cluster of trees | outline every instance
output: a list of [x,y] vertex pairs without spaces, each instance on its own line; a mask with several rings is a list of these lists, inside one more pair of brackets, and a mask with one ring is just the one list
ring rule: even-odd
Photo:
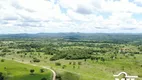
[[138,48],[141,52],[142,50],[142,46],[139,46]]
[[[49,59],[52,61],[60,59],[65,59],[69,60],[78,59],[91,59],[95,60],[99,59],[104,60],[103,58],[93,58],[90,56],[97,54],[103,54],[116,52],[117,54],[122,47],[118,46],[124,44],[124,46],[128,44],[138,46],[138,51],[133,53],[135,54],[139,54],[142,49],[141,44],[140,46],[142,40],[141,39],[141,35],[137,34],[133,35],[127,34],[82,34],[78,33],[76,34],[72,33],[74,34],[58,34],[59,35],[57,37],[51,38],[46,38],[46,37],[39,39],[41,38],[29,38],[31,37],[25,38],[20,38],[19,37],[15,39],[12,38],[4,40],[6,41],[10,40],[13,42],[9,43],[6,43],[2,41],[0,41],[1,45],[2,44],[0,48],[3,47],[0,51],[1,51],[0,56],[4,56],[5,54],[3,53],[8,53],[14,49],[18,49],[20,50],[16,51],[17,53],[23,55],[23,57],[23,58],[27,55],[24,55],[23,54],[31,52],[30,53],[29,57],[32,58],[31,55],[33,55],[32,52],[41,52],[46,54],[47,55],[52,55],[54,56]],[[40,59],[34,58],[33,61],[34,62],[40,62]],[[124,51],[126,52],[121,52],[122,54],[131,53]],[[57,35],[57,34],[53,34],[53,35]],[[14,47],[9,47],[12,46]],[[77,46],[78,48],[75,47]],[[18,36],[17,34],[16,36]],[[40,56],[39,54],[38,56]],[[60,36],[61,35],[63,36]]]
[[59,52],[49,59],[52,61],[64,58],[65,59],[69,60],[82,59],[86,59],[90,58],[91,55],[89,54],[92,54],[92,51],[88,49],[84,49],[83,47],[83,49],[79,48],[70,48]]
[[7,48],[5,48],[1,51],[4,52],[10,52],[12,51]]

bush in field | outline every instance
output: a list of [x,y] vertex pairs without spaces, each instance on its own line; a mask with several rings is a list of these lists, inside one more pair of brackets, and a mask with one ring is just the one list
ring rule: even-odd
[[73,64],[71,63],[73,62],[69,62],[69,65]]
[[31,68],[30,73],[33,74],[35,70],[33,68],[32,70]]
[[14,58],[11,59],[14,60]]
[[61,66],[61,63],[60,62],[56,62],[55,65],[57,66]]
[[0,80],[4,80],[4,77],[2,72],[0,72]]
[[67,67],[66,65],[63,65],[62,68],[63,69]]
[[84,61],[86,62],[87,60],[85,57]]
[[79,62],[78,61],[78,65],[81,65],[83,63]]
[[61,78],[61,74],[57,73],[56,75],[56,79],[59,80],[63,80]]
[[21,59],[23,56],[24,55],[20,55]]
[[6,60],[2,59],[1,58],[1,62],[4,62]]
[[1,51],[4,52],[10,52],[12,51],[6,48],[5,48]]
[[73,62],[73,65],[76,65],[76,62]]
[[100,60],[104,62],[105,60],[105,58],[104,57],[99,58],[102,59]]
[[8,67],[4,67],[4,70],[8,69],[6,68]]
[[5,53],[1,53],[0,56],[3,57],[7,54]]
[[40,72],[43,73],[44,71],[44,69],[40,69]]
[[33,62],[40,62],[40,60],[36,58],[33,58]]
[[73,65],[73,69],[75,69],[75,65]]
[[44,57],[44,59],[48,59],[48,57]]
[[48,80],[46,78],[42,78],[41,80]]

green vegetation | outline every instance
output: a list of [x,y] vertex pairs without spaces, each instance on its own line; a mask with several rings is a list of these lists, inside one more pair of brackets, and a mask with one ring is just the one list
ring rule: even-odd
[[[58,34],[41,34],[31,35],[25,34],[1,36],[0,41],[0,55],[3,59],[0,60],[0,64],[2,67],[0,65],[0,71],[4,74],[0,76],[6,75],[9,76],[6,72],[4,73],[4,69],[8,69],[9,65],[7,60],[5,59],[9,59],[14,60],[8,62],[16,63],[12,61],[16,60],[18,60],[22,62],[27,62],[31,64],[35,64],[41,66],[46,66],[50,67],[54,70],[56,71],[58,80],[114,80],[113,74],[117,74],[122,71],[126,72],[130,75],[138,75],[140,80],[142,79],[142,35],[140,34],[93,34],[73,33],[69,33],[67,34],[62,33]],[[28,67],[28,65],[20,64],[17,63],[13,68],[19,70],[17,69],[21,69],[18,71],[12,71],[15,73],[9,72],[13,75],[11,79],[10,78],[7,80],[28,80],[29,77],[31,77],[35,76],[33,80],[46,80],[51,79],[51,74],[51,73],[46,72],[46,70],[39,68]],[[25,67],[29,70],[22,70],[26,72],[21,72],[19,71]],[[50,77],[46,77],[45,75],[50,76]],[[17,72],[20,75],[16,75]],[[19,67],[15,67],[17,66],[21,66]],[[21,77],[24,76],[23,78]]]
[[[0,62],[0,80],[41,80],[43,78],[47,78],[47,80],[52,80],[52,72],[49,71],[51,70],[45,70],[45,71],[44,73],[40,73],[40,67],[36,67],[21,63],[18,63],[14,61],[9,60],[5,60],[5,62]],[[32,72],[32,76],[31,74]]]

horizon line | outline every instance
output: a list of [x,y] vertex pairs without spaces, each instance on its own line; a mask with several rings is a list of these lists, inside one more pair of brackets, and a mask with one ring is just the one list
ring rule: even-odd
[[142,34],[142,32],[140,33],[135,33],[137,32],[133,33],[129,33],[125,32],[127,33],[123,32],[125,33],[119,32],[109,32],[111,33],[105,32],[95,32],[97,33],[93,32],[95,33],[91,32],[44,32],[46,33],[42,32],[44,33],[40,32],[42,33],[5,33],[1,34],[0,32],[0,35],[11,35],[24,34],[62,34],[60,33],[67,34],[73,33],[78,34]]

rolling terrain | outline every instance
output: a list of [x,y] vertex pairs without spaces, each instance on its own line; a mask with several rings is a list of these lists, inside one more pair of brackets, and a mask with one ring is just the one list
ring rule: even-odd
[[[3,68],[6,64],[8,66],[10,62],[12,62],[14,66],[10,66],[14,68],[13,70],[17,68],[16,66],[20,66],[14,74],[11,72],[12,75],[17,76],[7,80],[20,80],[24,79],[28,80],[29,77],[33,77],[33,75],[30,75],[30,71],[33,67],[32,68],[28,67],[28,66],[32,66],[35,65],[35,77],[37,80],[41,80],[40,78],[36,78],[37,75],[37,77],[47,75],[47,79],[51,80],[53,79],[51,75],[51,73],[53,74],[50,69],[54,70],[56,73],[56,80],[114,80],[113,74],[114,75],[124,71],[128,73],[130,75],[137,75],[139,78],[136,80],[141,80],[142,78],[142,38],[141,34],[102,34],[104,33],[98,34],[72,33],[62,33],[56,34],[58,33],[50,34],[42,33],[38,34],[23,34],[5,35],[1,35],[0,38],[0,53],[1,59],[9,59],[8,61],[6,60],[4,62],[0,62],[0,68],[0,72],[4,72]],[[40,74],[40,68],[48,68],[46,74],[46,72],[42,75]],[[22,71],[18,70],[18,69],[22,69],[27,66],[28,70],[24,72],[22,74],[17,73]],[[21,75],[28,75],[23,78],[22,79]],[[14,61],[18,61],[23,63],[18,63]],[[28,63],[28,65],[26,64],[21,64],[24,63]],[[5,75],[5,77],[9,76],[10,75]],[[47,72],[50,71],[50,73]]]

